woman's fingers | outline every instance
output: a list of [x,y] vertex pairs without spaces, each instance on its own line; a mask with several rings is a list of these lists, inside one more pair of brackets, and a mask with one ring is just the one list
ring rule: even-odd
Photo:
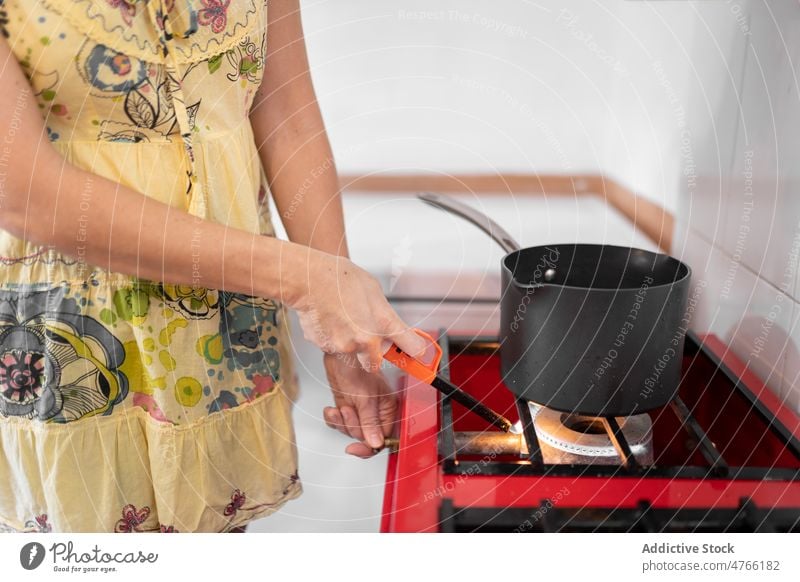
[[336,430],[349,437],[360,441],[364,441],[364,435],[358,414],[352,407],[346,406],[340,408],[332,407],[327,407],[323,409],[323,415],[326,422],[327,426]]
[[346,436],[350,436],[339,409],[335,407],[324,407],[323,414],[327,426],[340,432]]
[[379,398],[375,395],[356,402],[358,418],[360,422],[360,431],[363,436],[362,440],[368,445],[373,448],[379,448],[383,446],[384,440],[383,429],[379,409]]
[[338,430],[340,428],[341,422],[340,416],[337,409],[333,407],[325,407],[323,410],[323,417],[327,426],[330,428]]
[[364,370],[371,373],[376,373],[380,372],[383,360],[382,341],[380,337],[375,337],[365,346],[365,350],[358,353],[357,356],[359,363]]
[[356,405],[357,409],[346,406],[341,407],[344,423],[350,436],[355,439],[363,442],[373,448],[379,448],[383,446],[384,440],[382,427],[378,409],[377,397],[368,397],[360,400]]
[[348,445],[345,450],[346,453],[352,455],[365,459],[370,458],[376,454],[374,450],[370,447],[360,442],[356,442]]
[[344,421],[347,432],[353,439],[359,440],[364,440],[364,434],[363,434],[359,417],[355,409],[349,406],[342,406],[340,408]]
[[414,331],[414,329],[408,326],[395,314],[393,322],[386,333],[386,337],[390,339],[402,350],[406,353],[415,358],[420,359],[425,355],[429,347],[429,342]]
[[377,398],[367,398],[359,411],[347,405],[340,408],[327,407],[322,411],[327,425],[358,441],[363,441],[370,449],[383,447],[384,441],[384,431],[379,414],[377,403]]
[[[335,407],[325,407],[323,410],[323,416],[327,426],[338,431],[347,436],[360,440],[363,440],[355,434],[363,434],[363,429],[359,427],[357,430],[350,430],[354,426],[359,426],[357,414],[354,410],[348,407],[343,407],[344,414],[349,420],[344,419],[341,410]],[[380,447],[372,447],[362,442],[356,442],[348,445],[345,450],[346,453],[363,458],[373,457],[376,452],[372,449]]]

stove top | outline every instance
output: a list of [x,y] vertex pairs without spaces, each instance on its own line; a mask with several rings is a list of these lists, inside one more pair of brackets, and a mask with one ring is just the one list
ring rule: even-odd
[[667,406],[649,412],[643,429],[647,437],[648,454],[641,453],[642,441],[633,442],[624,419],[606,418],[584,422],[587,432],[604,433],[616,456],[614,462],[590,462],[570,455],[556,464],[546,452],[549,444],[537,425],[539,407],[518,400],[502,383],[497,338],[439,334],[439,342],[444,352],[440,373],[501,414],[523,426],[522,435],[507,435],[428,386],[409,378],[403,391],[398,449],[389,458],[381,531],[493,531],[524,532],[575,531],[709,532],[726,531],[800,531],[800,419],[790,410],[714,336],[687,334],[679,396]]

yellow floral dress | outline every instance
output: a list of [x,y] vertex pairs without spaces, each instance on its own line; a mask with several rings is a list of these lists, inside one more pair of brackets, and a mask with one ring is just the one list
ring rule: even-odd
[[[177,286],[107,271],[47,247],[39,247],[0,230],[0,529],[10,531],[227,531],[272,512],[301,493],[291,412],[297,386],[284,307],[274,300],[196,286]],[[29,79],[53,146],[73,164],[203,218],[267,236],[274,236],[267,205],[268,187],[247,116],[264,70],[267,7],[265,0],[8,0],[0,2],[0,28]],[[80,195],[80,207],[114,203],[89,186]],[[223,241],[192,241],[199,245],[219,244]],[[77,224],[79,239],[86,225]]]

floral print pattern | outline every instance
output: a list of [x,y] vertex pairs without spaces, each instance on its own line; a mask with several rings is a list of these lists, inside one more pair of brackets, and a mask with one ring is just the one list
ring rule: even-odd
[[233,70],[227,74],[227,78],[232,81],[236,81],[243,78],[252,83],[257,83],[260,78],[260,74],[263,64],[264,47],[259,47],[248,37],[240,42],[235,48],[227,52],[226,56]]
[[134,16],[136,15],[138,0],[106,0],[110,6],[119,9],[122,18],[126,25],[130,27],[132,25]]
[[210,54],[226,51],[231,40],[235,40],[243,31],[257,28],[266,4],[264,0],[157,0],[48,0],[44,3],[50,10],[71,14],[72,22],[84,21],[86,29],[81,31],[97,38],[101,43],[116,38],[117,44],[130,44],[139,59],[158,60],[160,51],[154,32],[164,30],[164,19],[169,20],[174,35],[185,38],[193,36],[191,40],[175,47],[183,62],[203,61]]
[[[275,508],[277,506],[272,503],[253,503],[251,500],[248,506],[247,504],[249,500],[245,492],[237,488],[231,494],[230,501],[225,507],[222,514],[228,518],[228,523],[223,531],[230,531],[239,527],[236,523],[241,521],[241,513],[245,512],[252,513],[258,512]],[[299,477],[296,471],[291,475],[289,483],[283,493],[283,495],[289,495],[291,490],[299,483]]]
[[0,416],[19,416],[53,422],[68,422],[96,414],[108,414],[128,393],[128,379],[117,370],[124,357],[123,345],[100,322],[82,314],[77,303],[66,296],[65,289],[55,288],[47,291],[27,292],[0,291]]
[[220,33],[226,28],[227,22],[227,11],[230,4],[231,0],[201,0],[203,6],[198,15],[198,20],[201,25],[210,26],[214,33]]
[[[244,376],[248,383],[240,389],[247,401],[271,390],[275,382],[280,381],[280,355],[277,348],[277,337],[268,337],[265,342],[261,339],[279,326],[277,304],[272,300],[252,297],[239,294],[223,293],[223,302],[224,308],[220,320],[220,331],[223,355],[227,358],[228,369],[238,377]],[[211,406],[215,410],[228,407],[224,401],[221,406]],[[221,391],[220,397],[230,401],[230,396]]]
[[31,519],[26,520],[22,528],[16,528],[4,522],[0,521],[0,533],[51,533],[53,528],[48,519],[48,515],[45,513],[36,515]]
[[8,19],[8,14],[5,8],[0,7],[0,32],[5,38],[9,38],[9,34],[7,29]]
[[33,520],[26,522],[25,527],[30,530],[35,531],[39,533],[50,533],[52,530],[52,526],[48,521],[48,517],[46,513],[44,513],[35,516]]
[[0,392],[6,400],[17,403],[26,403],[40,397],[43,385],[47,382],[45,371],[45,357],[43,353],[28,352],[18,349],[13,349],[0,355]]
[[[145,408],[152,417],[163,422],[171,422],[164,412],[166,395],[171,392],[185,414],[198,415],[191,411],[205,401],[205,415],[251,402],[272,391],[281,377],[278,331],[281,327],[278,316],[279,306],[273,300],[194,286],[173,285],[139,279],[136,284],[118,289],[114,292],[112,305],[104,311],[104,321],[114,328],[126,322],[145,334],[140,341],[124,343],[126,360],[119,366],[122,374],[140,380],[130,389],[135,393],[133,405]],[[202,357],[207,368],[205,376],[175,374],[178,364],[172,356],[171,347],[184,334],[195,342],[196,353]],[[218,388],[215,396],[208,382],[210,376],[220,383],[229,378],[229,388]],[[206,329],[212,333],[196,335],[199,329]],[[151,327],[156,320],[160,323],[156,328]]]
[[[168,401],[170,393],[185,415],[198,417],[192,410],[205,401],[205,415],[236,407],[270,393],[282,377],[278,333],[280,328],[278,304],[269,299],[191,286],[177,286],[139,279],[135,284],[116,289],[110,297],[99,298],[101,290],[77,292],[68,286],[56,286],[44,291],[0,291],[0,416],[18,416],[51,422],[71,422],[94,414],[109,415],[117,405],[142,407],[158,421],[174,423],[179,420],[164,412],[174,407]],[[185,334],[196,342],[196,351],[205,363],[205,374],[176,374],[180,364],[173,355],[172,345]],[[124,341],[115,335],[115,330],[130,330],[132,326],[140,331],[138,341]],[[210,333],[196,337],[197,325],[205,320]],[[85,314],[90,297],[99,319]],[[208,379],[212,376],[216,383],[229,382],[214,393]],[[135,396],[132,401],[127,398],[131,391]]]
[[152,511],[147,505],[138,510],[133,504],[127,504],[122,510],[122,518],[116,523],[115,532],[120,533],[131,533],[141,531],[140,527],[147,519]]
[[95,88],[107,93],[127,93],[139,86],[147,78],[147,69],[142,61],[135,60],[124,54],[117,52],[102,44],[97,44],[89,47],[79,58],[83,61],[82,71],[86,80]]
[[284,495],[288,495],[291,488],[297,485],[299,481],[299,474],[297,470],[296,470],[290,475],[290,479],[289,483],[283,492]]
[[238,510],[240,510],[244,504],[246,500],[246,495],[238,489],[235,489],[231,495],[231,499],[230,503],[226,506],[223,512],[225,516],[235,516]]
[[[84,47],[78,57],[83,63],[81,72],[85,80],[102,98],[115,97],[123,101],[123,119],[118,114],[98,122],[99,130],[98,139],[110,141],[134,143],[160,141],[168,136],[180,133],[173,95],[179,86],[194,67],[188,67],[178,79],[166,69],[149,65],[132,57],[117,52],[103,45],[96,45],[90,48]],[[185,107],[189,123],[193,128],[200,103],[199,99]]]
[[197,286],[165,284],[161,287],[165,303],[175,309],[188,318],[199,319],[207,319],[215,316],[219,311],[219,295],[218,291]]
[[[71,86],[75,75],[64,75],[64,70],[43,71],[35,42],[32,49],[20,49],[14,52],[31,80],[35,77],[36,96],[42,109],[49,112],[48,135],[51,141],[89,140],[93,139],[125,143],[185,141],[189,157],[195,160],[191,144],[199,133],[224,129],[223,125],[197,122],[203,99],[202,88],[206,76],[219,72],[232,82],[241,82],[245,97],[237,103],[243,119],[249,114],[249,108],[263,74],[266,51],[266,27],[253,26],[261,19],[265,20],[264,0],[245,0],[235,3],[228,0],[110,0],[50,0],[53,11],[78,12],[85,9],[89,21],[96,24],[88,28],[89,42],[76,45],[77,55],[70,61],[86,88],[68,87],[60,81],[66,78]],[[169,55],[162,55],[163,38],[169,38],[170,50],[187,59],[202,48],[209,53],[204,59],[192,59],[177,68]],[[75,110],[63,95],[72,95],[81,90],[90,94]],[[140,25],[146,21],[159,35],[145,39]],[[102,39],[91,43],[92,31],[102,30]],[[170,21],[172,37],[163,28],[164,16]],[[8,33],[0,7],[0,32]],[[80,126],[70,123],[76,116],[84,118]],[[51,46],[55,39],[42,37],[41,42]],[[189,172],[187,191],[196,178]],[[218,89],[211,94],[215,103],[221,94]],[[136,50],[123,50],[125,43]]]

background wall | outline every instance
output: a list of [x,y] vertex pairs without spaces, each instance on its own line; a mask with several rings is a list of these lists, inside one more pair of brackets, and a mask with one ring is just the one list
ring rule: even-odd
[[706,82],[689,95],[692,105],[686,119],[691,131],[694,181],[682,181],[678,209],[678,230],[673,251],[681,255],[693,266],[696,288],[698,306],[694,328],[714,331],[791,407],[800,412],[800,325],[800,290],[797,279],[798,251],[800,247],[800,197],[798,191],[800,144],[800,98],[797,75],[800,64],[800,5],[790,0],[769,1],[753,0],[741,3],[742,19],[734,23],[726,18],[730,5],[711,1],[698,6],[707,26],[694,37],[691,53]]
[[[680,141],[693,63],[688,47],[698,21],[696,3],[595,0],[489,2],[474,0],[443,0],[433,3],[420,0],[303,0],[303,18],[315,81],[341,173],[398,172],[490,173],[499,172],[552,173],[603,172],[674,211],[676,205],[681,161]],[[734,19],[728,3],[724,3],[730,20]]]
[[679,227],[674,251],[692,264],[698,281],[706,281],[694,327],[719,333],[793,408],[800,408],[800,388],[795,388],[800,370],[796,269],[800,199],[792,194],[797,185],[798,117],[797,63],[791,58],[800,48],[797,3],[792,0],[634,1],[554,0],[489,3],[476,0],[408,1],[304,0],[304,22],[315,81],[341,172],[523,173],[605,173],[678,214]]

